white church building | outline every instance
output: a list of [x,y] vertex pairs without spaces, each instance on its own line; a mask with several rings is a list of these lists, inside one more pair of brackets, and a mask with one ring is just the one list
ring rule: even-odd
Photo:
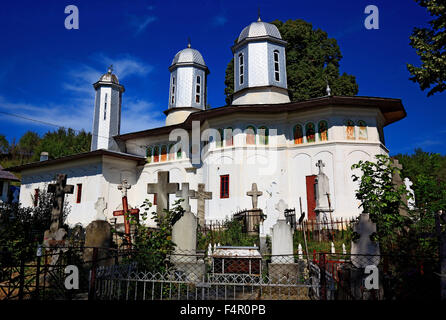
[[[90,152],[22,165],[7,170],[22,173],[20,200],[23,206],[33,206],[35,195],[45,189],[58,173],[68,174],[67,184],[74,185],[74,193],[65,196],[72,209],[66,221],[71,225],[80,223],[85,226],[96,217],[95,203],[103,197],[107,206],[104,212],[108,220],[113,218],[113,211],[121,208],[121,192],[117,187],[125,179],[132,187],[128,191],[129,204],[134,208],[140,206],[146,198],[156,203],[155,195],[147,192],[149,183],[156,183],[159,171],[168,171],[172,183],[189,183],[190,190],[198,190],[198,184],[205,184],[205,191],[212,192],[212,199],[205,201],[205,222],[228,219],[237,211],[252,208],[251,198],[247,194],[254,182],[263,194],[258,199],[258,206],[267,217],[262,226],[262,234],[268,234],[279,214],[275,206],[283,199],[288,207],[300,212],[299,199],[308,218],[314,218],[316,206],[326,202],[318,198],[315,184],[320,169],[326,175],[328,183],[322,196],[330,199],[329,208],[324,208],[335,218],[356,216],[361,212],[356,198],[351,166],[361,160],[374,160],[375,154],[388,154],[384,139],[384,127],[405,117],[406,113],[400,99],[331,95],[328,87],[326,96],[298,102],[290,102],[287,89],[286,58],[286,43],[275,26],[259,19],[242,30],[236,44],[231,48],[234,56],[234,92],[231,105],[208,109],[206,101],[208,68],[200,52],[190,46],[178,52],[169,67],[170,81],[165,126],[126,134],[120,134],[121,112],[125,89],[111,69],[93,85],[95,90],[93,137]],[[191,211],[197,215],[197,200],[190,199]],[[178,199],[174,193],[168,197],[171,204]],[[317,165],[321,159],[323,166]]]

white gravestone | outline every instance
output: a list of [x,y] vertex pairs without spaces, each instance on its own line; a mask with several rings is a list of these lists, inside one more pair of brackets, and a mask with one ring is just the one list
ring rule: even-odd
[[276,210],[280,211],[279,212],[279,217],[276,223],[272,229],[272,263],[294,263],[293,250],[293,231],[290,225],[286,221],[285,217],[284,212],[287,207],[285,202],[282,198],[276,206]]
[[354,225],[353,230],[359,234],[360,238],[356,241],[352,241],[351,246],[351,259],[354,266],[358,268],[364,268],[368,265],[373,265],[377,266],[379,263],[379,258],[380,253],[379,244],[371,240],[370,237],[372,234],[376,232],[376,224],[371,221],[367,213],[362,213],[359,218],[359,221]]
[[104,198],[102,197],[100,197],[95,204],[95,206],[96,214],[93,220],[93,221],[102,220],[100,221],[105,221],[106,219],[106,215],[105,217],[104,211],[107,207],[107,203],[106,203]]
[[188,211],[173,225],[172,232],[172,240],[176,245],[175,249],[175,253],[172,257],[173,262],[196,262],[196,250],[197,228],[197,219],[194,214]]

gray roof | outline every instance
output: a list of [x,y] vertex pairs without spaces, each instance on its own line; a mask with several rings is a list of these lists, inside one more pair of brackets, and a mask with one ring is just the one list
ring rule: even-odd
[[242,41],[247,38],[252,38],[269,36],[274,38],[281,39],[282,39],[281,35],[278,29],[275,25],[261,21],[257,21],[252,23],[248,26],[244,28],[240,34],[238,39],[238,43]]
[[19,179],[13,174],[7,171],[4,171],[2,166],[0,164],[0,180],[4,180],[19,181]]
[[175,56],[172,62],[172,65],[177,64],[181,64],[185,63],[186,64],[191,63],[195,63],[201,65],[206,66],[205,62],[201,54],[198,50],[191,48],[188,47],[178,52]]

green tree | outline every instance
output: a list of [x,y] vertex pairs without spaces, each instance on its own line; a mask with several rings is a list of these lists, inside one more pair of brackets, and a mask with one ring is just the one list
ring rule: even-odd
[[91,138],[91,134],[84,131],[79,132],[78,134],[72,129],[61,128],[56,131],[46,133],[34,150],[32,160],[38,162],[41,152],[49,152],[49,158],[52,159],[73,154],[91,151],[90,150]]
[[166,272],[170,265],[168,259],[175,249],[175,244],[172,240],[172,227],[183,215],[185,211],[181,206],[180,202],[185,200],[180,199],[175,202],[171,210],[164,210],[164,215],[158,215],[156,211],[152,212],[152,217],[157,225],[157,229],[147,227],[145,223],[149,217],[149,212],[152,207],[152,203],[147,198],[141,206],[144,211],[141,215],[139,220],[132,216],[129,216],[130,223],[136,226],[135,238],[133,245],[133,249],[134,253],[129,260],[129,262],[136,262],[140,270],[155,272]]
[[[345,95],[349,96],[358,94],[358,87],[355,77],[346,73],[340,74],[339,68],[342,55],[336,40],[328,37],[327,33],[319,29],[313,29],[312,24],[299,19],[295,20],[289,20],[284,23],[278,20],[272,22],[279,30],[283,39],[288,42],[286,46],[287,66],[287,79],[289,94],[291,101],[296,101],[319,97],[326,95],[326,84],[328,80],[333,95]],[[226,103],[230,104],[230,98],[234,89],[234,62],[232,58],[226,69],[225,86]]]
[[30,157],[34,154],[34,150],[39,144],[41,139],[37,133],[32,131],[27,131],[20,139],[18,144],[20,152],[24,157]]
[[427,94],[428,97],[440,92],[446,91],[446,4],[444,0],[415,0],[421,7],[426,8],[430,15],[436,18],[429,22],[430,28],[414,28],[410,40],[410,44],[416,51],[421,60],[421,66],[417,67],[411,64],[406,64],[411,75],[410,80],[419,84],[421,90],[425,90],[431,88]]
[[10,146],[8,141],[5,136],[6,135],[0,135],[0,154],[8,154],[10,150]]
[[352,169],[360,169],[362,175],[354,174],[352,177],[354,182],[359,181],[359,187],[356,193],[356,198],[361,201],[361,205],[364,212],[369,214],[370,218],[377,226],[376,239],[385,253],[389,253],[395,246],[404,229],[403,228],[406,224],[405,218],[399,212],[400,207],[405,207],[402,198],[403,195],[409,196],[404,185],[397,187],[392,183],[392,178],[393,174],[399,173],[399,169],[392,165],[391,159],[385,155],[376,155],[377,162],[367,161],[360,161],[352,166]]

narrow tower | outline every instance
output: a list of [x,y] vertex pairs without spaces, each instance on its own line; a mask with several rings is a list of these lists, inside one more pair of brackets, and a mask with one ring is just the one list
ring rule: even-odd
[[198,50],[191,48],[190,42],[187,47],[176,54],[169,69],[171,74],[170,78],[169,99],[168,110],[165,111],[166,116],[166,126],[181,123],[186,120],[190,113],[206,109],[207,89],[207,77],[209,70],[206,65],[202,56]]
[[234,55],[234,92],[232,98],[232,105],[251,104],[269,104],[290,102],[287,87],[286,60],[285,51],[286,41],[282,40],[280,33],[276,26],[272,24],[263,22],[259,17],[257,21],[244,28],[240,34],[236,44],[231,48]]
[[100,149],[113,150],[118,150],[118,147],[113,137],[120,134],[121,109],[122,94],[125,90],[124,86],[120,85],[117,77],[114,73],[111,65],[108,70],[97,82],[93,84],[95,91],[96,89],[95,105],[91,151]]

